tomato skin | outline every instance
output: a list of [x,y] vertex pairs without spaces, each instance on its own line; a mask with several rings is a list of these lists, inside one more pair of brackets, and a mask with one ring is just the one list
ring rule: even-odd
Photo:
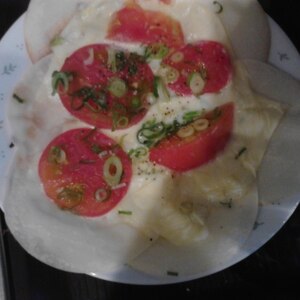
[[[120,202],[127,192],[132,177],[131,161],[127,154],[109,138],[98,130],[83,128],[81,129],[74,129],[66,132],[53,139],[45,149],[40,158],[38,168],[39,175],[46,194],[59,208],[69,210],[78,215],[91,217],[100,216],[110,211]],[[121,160],[123,168],[123,173],[120,184],[125,185],[120,188],[113,190],[103,178],[103,165],[108,156],[99,157],[99,154],[92,150],[95,145],[102,151],[111,151]],[[66,155],[66,160],[61,163],[54,163],[49,160],[49,153],[53,147],[58,147],[64,151]],[[75,201],[68,201],[59,196],[66,189],[75,189],[78,196],[78,190],[82,195],[82,199],[75,199]],[[104,189],[108,191],[109,197],[106,201],[100,202],[95,200],[95,192],[99,189]]]
[[[202,94],[219,92],[223,88],[224,88],[231,78],[232,74],[232,68],[231,59],[229,54],[222,44],[214,41],[202,41],[195,44],[188,44],[178,49],[176,49],[172,52],[162,61],[162,65],[166,65],[176,69],[179,72],[180,76],[175,82],[168,85],[176,94],[184,96],[193,95],[188,83],[188,78],[191,73],[198,72],[204,68],[206,74],[205,85]],[[177,52],[183,53],[184,57],[181,61],[177,62],[172,61],[172,55]]]
[[[164,166],[174,171],[181,172],[185,172],[203,165],[216,158],[216,157],[226,146],[230,139],[232,131],[234,118],[234,107],[233,102],[220,107],[221,114],[216,121],[212,121],[211,126],[205,130],[196,134],[193,138],[188,138],[184,140],[175,135],[172,136],[163,140],[155,147],[150,149],[150,154],[149,156],[151,161]],[[206,118],[208,119],[212,117],[212,113],[207,113]]]
[[[67,93],[62,87],[58,90],[62,103],[69,112],[77,118],[89,124],[99,128],[116,129],[120,129],[129,127],[140,121],[146,113],[149,107],[146,95],[152,91],[154,76],[150,68],[144,60],[138,55],[132,54],[118,49],[119,52],[124,54],[126,62],[122,70],[112,71],[108,65],[108,52],[111,46],[104,44],[93,44],[81,48],[76,51],[67,58],[60,71],[73,74],[71,79]],[[87,88],[98,94],[103,93],[106,103],[106,108],[97,107],[97,110],[92,110],[87,105],[79,109],[83,97],[75,96],[82,88]],[[108,89],[110,82],[115,78],[120,79],[126,83],[127,90],[122,97],[115,97]],[[114,128],[113,115],[117,113],[120,117],[126,117],[128,120],[128,125],[121,128]],[[139,97],[141,104],[138,110],[131,109],[131,102],[134,97]],[[92,50],[94,58],[91,64],[85,64],[90,55]],[[130,73],[130,67],[135,66],[134,74]],[[89,101],[90,106],[96,105],[90,99]],[[137,86],[136,91],[132,88],[133,83]],[[121,107],[121,109],[115,109],[115,106]]]
[[[131,3],[114,14],[108,29],[107,38],[124,42],[139,42],[144,44],[161,43],[171,47],[178,47],[184,44],[184,35],[180,23],[171,17],[161,12],[152,11],[143,9],[135,3]],[[166,4],[170,4],[170,1],[162,1]]]

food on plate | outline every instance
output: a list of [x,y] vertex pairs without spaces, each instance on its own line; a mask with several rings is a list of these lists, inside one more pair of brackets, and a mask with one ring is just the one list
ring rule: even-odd
[[163,59],[159,73],[167,84],[169,88],[179,95],[186,96],[193,94],[197,96],[206,93],[216,93],[225,87],[231,78],[232,72],[231,60],[227,51],[220,43],[209,41],[202,41],[195,44],[188,44],[178,49],[172,51]]
[[[244,1],[234,0],[226,1],[222,0],[218,1],[210,0],[194,0],[198,3],[202,5],[220,18],[226,30],[233,45],[236,55],[241,58],[251,58],[266,61],[268,57],[270,42],[270,32],[267,18],[262,8],[256,0],[248,0]],[[69,22],[73,15],[77,13],[95,0],[63,0],[65,1],[55,0],[50,1],[44,0],[31,0],[26,14],[25,27],[25,36],[26,44],[30,57],[33,62],[37,61],[42,57],[50,53],[52,47],[64,41],[59,35],[66,24]],[[186,8],[183,0],[181,10],[183,16],[190,13],[191,10]],[[171,1],[161,1],[164,5],[173,3]],[[45,23],[44,14],[47,10],[47,21]],[[105,11],[105,5],[113,6],[113,4],[106,4],[101,7]],[[119,0],[114,3],[123,3]],[[158,1],[152,0],[154,2]]]
[[115,142],[95,129],[75,129],[64,133],[56,138],[47,146],[42,155],[39,162],[39,175],[43,184],[46,193],[49,198],[54,200],[59,207],[63,209],[70,209],[75,213],[84,216],[97,216],[105,214],[118,204],[125,195],[130,183],[131,175],[131,163],[129,158]]
[[[124,264],[148,274],[163,277],[173,274],[177,276],[194,276],[211,272],[231,262],[251,231],[256,218],[258,202],[256,175],[271,136],[283,114],[282,106],[256,93],[251,89],[245,67],[238,61],[219,16],[222,2],[216,14],[195,0],[183,1],[119,1],[97,0],[76,13],[60,34],[61,42],[53,47],[53,53],[33,66],[14,91],[15,96],[8,109],[12,136],[17,148],[9,193],[5,206],[8,224],[16,237],[29,252],[47,263],[73,271],[97,274],[122,269]],[[81,253],[87,253],[89,258],[81,260]]]
[[153,147],[150,151],[149,159],[151,161],[164,166],[171,170],[182,172],[196,168],[214,159],[226,146],[230,139],[232,131],[234,115],[234,107],[233,103],[228,103],[213,110],[207,113],[177,130],[172,133],[168,132],[166,137],[161,140],[156,147]]
[[140,121],[146,113],[148,109],[147,95],[152,91],[154,79],[152,71],[142,56],[136,53],[122,50],[109,45],[95,44],[81,48],[73,53],[65,62],[60,71],[53,72],[53,83],[54,93],[58,92],[63,104],[71,114],[87,123],[100,128],[121,129],[132,125]]
[[169,47],[177,47],[184,44],[184,39],[181,26],[177,20],[162,12],[150,10],[146,10],[141,7],[134,1],[129,2],[129,4],[112,15],[108,28],[107,39],[117,40],[125,42],[136,42],[146,44],[154,44],[158,42]]

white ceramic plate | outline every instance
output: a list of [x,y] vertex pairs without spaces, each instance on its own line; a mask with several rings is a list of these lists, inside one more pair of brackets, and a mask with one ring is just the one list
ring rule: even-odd
[[[9,134],[6,127],[7,121],[5,117],[6,107],[11,94],[14,87],[30,63],[25,46],[23,34],[23,27],[24,17],[22,15],[6,34],[1,41],[0,46],[0,189],[1,193],[0,198],[0,206],[1,208],[5,197],[7,182],[9,175],[9,167],[12,157],[12,152],[13,145],[9,139]],[[282,198],[281,201],[275,200],[271,200],[265,205],[260,206],[258,217],[252,232],[247,242],[241,250],[227,266],[222,266],[222,270],[240,261],[248,256],[263,245],[280,229],[293,213],[299,202],[300,195],[294,197]],[[287,72],[297,79],[300,79],[300,60],[298,52],[291,42],[284,33],[274,21],[269,19],[271,28],[272,40],[269,62],[278,68]],[[100,278],[117,282],[137,284],[163,284],[184,281],[184,278],[175,278],[171,277],[162,281],[156,278],[150,277],[125,267],[119,273],[89,274]]]

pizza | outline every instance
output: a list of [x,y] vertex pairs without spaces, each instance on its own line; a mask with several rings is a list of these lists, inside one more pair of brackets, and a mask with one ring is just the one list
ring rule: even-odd
[[223,2],[218,2],[217,11],[208,9],[208,1],[184,0],[162,1],[153,0],[125,1],[97,0],[81,7],[63,29],[52,47],[52,54],[41,59],[30,69],[16,89],[9,110],[11,130],[17,149],[11,187],[5,207],[10,226],[23,247],[46,263],[72,271],[91,273],[111,272],[121,269],[125,264],[136,270],[163,278],[170,276],[189,277],[207,273],[232,260],[251,231],[256,218],[258,202],[256,175],[269,141],[283,114],[282,106],[253,91],[245,67],[237,58],[226,31],[220,17]]

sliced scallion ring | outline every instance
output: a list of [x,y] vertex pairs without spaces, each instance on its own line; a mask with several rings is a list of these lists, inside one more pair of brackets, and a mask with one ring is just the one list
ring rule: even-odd
[[112,155],[106,160],[103,167],[103,171],[104,179],[109,186],[113,187],[119,184],[121,180],[123,172],[123,166],[121,161],[120,158],[115,155]]
[[111,191],[107,189],[102,188],[98,188],[100,189],[97,189],[94,195],[96,202],[103,202],[107,201],[111,194]]
[[180,128],[177,133],[177,136],[181,138],[187,138],[191,136],[195,133],[195,129],[191,125],[187,125],[187,126]]
[[205,85],[205,82],[200,73],[196,72],[191,74],[190,74],[188,78],[188,83],[191,90],[193,94],[193,95],[197,96],[200,95]]
[[184,54],[182,52],[178,51],[176,52],[173,54],[172,54],[170,58],[172,62],[177,63],[182,61],[184,57]]
[[217,8],[216,13],[219,14],[223,12],[223,5],[219,2],[217,1],[213,1],[213,6],[214,4]]
[[126,128],[128,126],[129,122],[129,121],[128,117],[124,116],[122,116],[119,118],[118,119],[116,123],[116,127],[119,128]]
[[108,89],[115,97],[120,98],[124,96],[127,92],[127,86],[124,80],[123,80],[119,78],[113,78],[110,82]]
[[158,72],[158,75],[162,77],[165,83],[169,84],[170,83],[174,83],[179,78],[180,74],[178,70],[172,67],[164,65],[164,66],[161,67]]
[[146,156],[148,153],[148,149],[144,147],[139,147],[135,149],[131,149],[128,153],[128,155],[132,158],[139,158],[143,156]]
[[154,96],[161,102],[166,102],[170,101],[170,95],[163,81],[160,77],[156,76],[155,75],[154,82]]
[[209,126],[209,122],[208,120],[203,118],[204,119],[199,119],[193,122],[192,125],[196,131],[202,131],[208,128]]
[[72,73],[68,72],[64,72],[54,71],[52,74],[52,95],[55,95],[57,92],[59,84],[63,84],[62,85],[64,89],[64,92],[67,92],[69,88],[69,83],[72,79],[73,77]]
[[145,56],[146,59],[161,59],[165,57],[169,52],[169,48],[164,44],[160,43],[156,43],[146,47],[144,56]]

